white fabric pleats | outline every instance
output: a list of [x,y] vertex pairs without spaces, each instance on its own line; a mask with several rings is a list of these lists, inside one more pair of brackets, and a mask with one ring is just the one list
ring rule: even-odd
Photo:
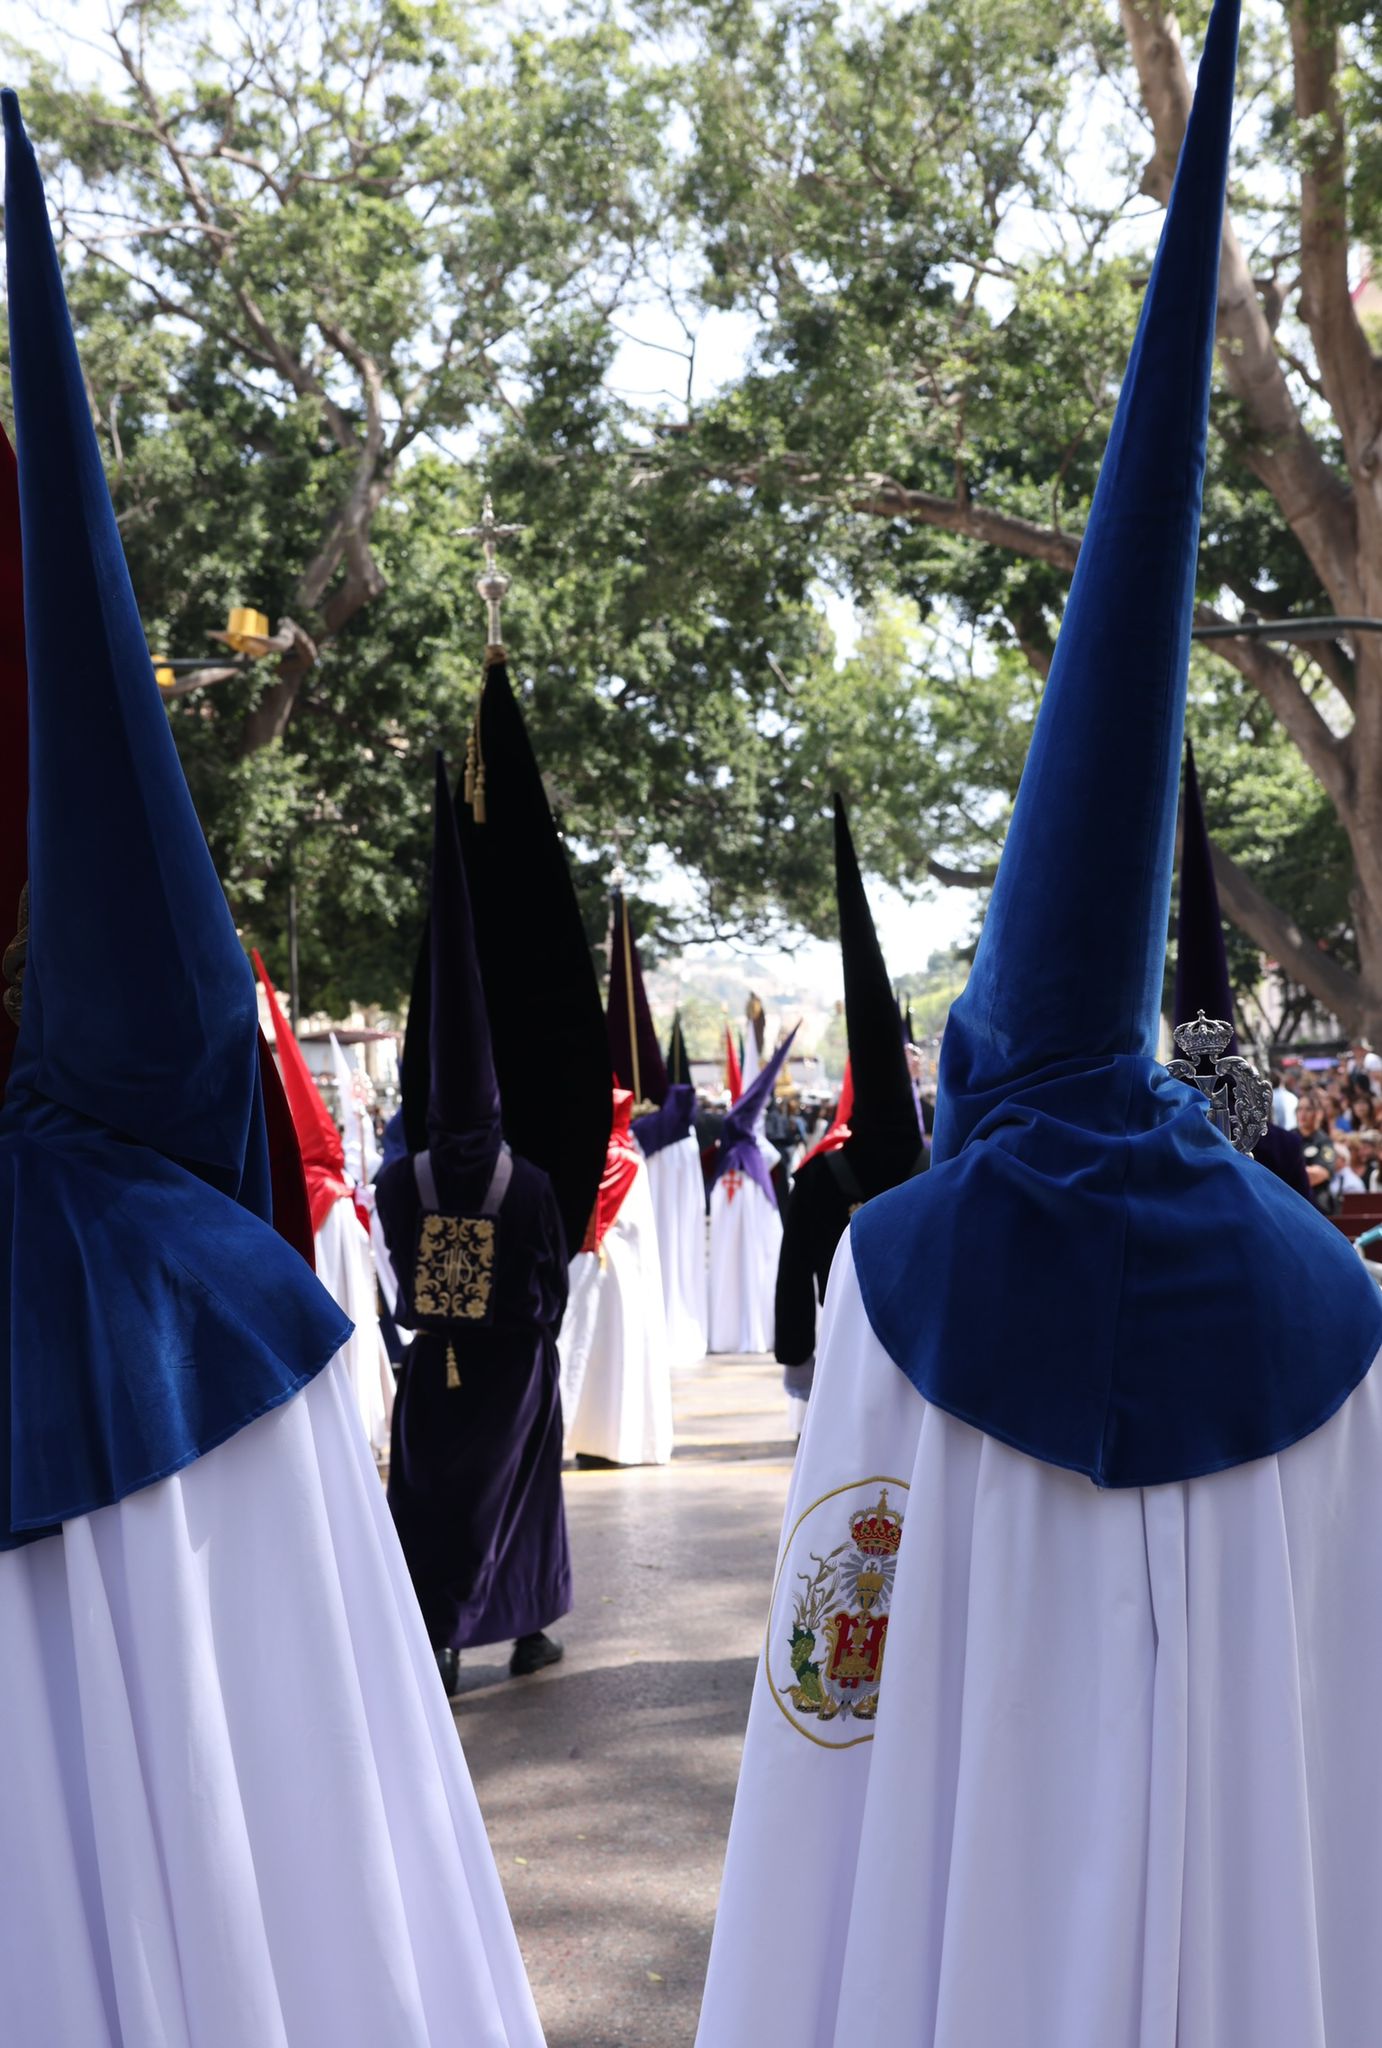
[[713,1353],[764,1353],[773,1349],[775,1288],[782,1238],[782,1221],[776,1199],[765,1196],[757,1183],[745,1174],[724,1173],[715,1184],[710,1197],[709,1263],[709,1350]]
[[485,2048],[540,2048],[542,2036],[488,1842],[390,1519],[339,1360],[302,1393],[177,1474],[0,1560],[0,2011],[5,2048]]
[[316,1271],[324,1286],[355,1326],[339,1354],[369,1443],[380,1456],[388,1452],[394,1393],[394,1377],[380,1331],[371,1240],[362,1226],[351,1198],[341,1197],[328,1212],[314,1240]]
[[692,1365],[706,1354],[708,1335],[707,1233],[705,1187],[699,1147],[693,1134],[655,1153],[647,1163],[659,1248],[670,1360],[674,1366]]
[[566,1457],[584,1454],[626,1465],[667,1463],[672,1455],[673,1427],[668,1338],[657,1237],[647,1163],[640,1160],[631,1186],[597,1253],[579,1253],[570,1265],[570,1292],[559,1338],[560,1380]]
[[[1382,1377],[1374,1370],[1329,1424],[1279,1456],[1186,1484],[1111,1493],[1010,1450],[925,1403],[877,1344],[864,1315],[847,1239],[829,1285],[814,1392],[793,1478],[778,1583],[757,1678],[699,2038],[700,2048],[846,2048],[863,2038],[937,2048],[1375,2048],[1382,2033],[1382,1794]],[[887,1491],[886,1515],[904,1518],[891,1598],[876,1718],[820,1710],[812,1674],[834,1670],[833,1626],[811,1588],[859,1548],[855,1527]],[[846,1561],[838,1607],[861,1604]],[[815,1644],[792,1634],[804,1611]]]

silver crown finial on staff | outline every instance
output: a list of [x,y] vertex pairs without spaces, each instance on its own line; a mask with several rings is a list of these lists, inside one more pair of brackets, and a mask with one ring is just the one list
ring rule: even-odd
[[487,491],[483,500],[480,524],[457,530],[459,537],[480,539],[484,550],[485,570],[476,580],[475,589],[487,607],[487,639],[490,648],[502,647],[501,605],[511,585],[511,579],[498,568],[497,551],[500,544],[525,532],[526,526],[519,524],[502,524],[495,521],[491,496]]

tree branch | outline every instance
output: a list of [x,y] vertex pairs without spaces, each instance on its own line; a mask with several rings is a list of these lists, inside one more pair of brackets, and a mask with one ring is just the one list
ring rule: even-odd
[[1244,870],[1216,844],[1212,848],[1214,873],[1223,909],[1233,923],[1280,965],[1350,1032],[1362,1026],[1364,1006],[1362,986],[1358,976],[1308,938],[1292,918],[1270,902]]
[[[1225,381],[1246,415],[1253,436],[1239,451],[1246,466],[1269,490],[1339,612],[1362,609],[1357,573],[1357,516],[1352,490],[1332,469],[1307,430],[1291,394],[1268,319],[1230,218],[1224,220],[1218,311],[1218,340]],[[1189,113],[1191,94],[1175,15],[1158,0],[1120,0],[1120,13],[1154,135],[1155,152],[1143,175],[1143,190],[1166,204]]]
[[1291,0],[1290,31],[1294,65],[1295,112],[1303,132],[1305,158],[1301,176],[1301,307],[1312,337],[1327,400],[1340,426],[1352,464],[1376,434],[1377,366],[1353,302],[1348,279],[1349,240],[1345,132],[1337,91],[1338,35],[1316,0]]
[[927,858],[927,869],[929,877],[945,886],[974,889],[991,887],[997,875],[997,865],[993,864],[977,870],[962,870],[951,867],[932,857]]
[[[1288,655],[1255,637],[1215,639],[1212,649],[1260,693],[1334,803],[1344,812],[1350,797],[1347,740],[1334,734],[1304,688]],[[1231,624],[1210,604],[1197,604],[1194,618],[1197,625]]]

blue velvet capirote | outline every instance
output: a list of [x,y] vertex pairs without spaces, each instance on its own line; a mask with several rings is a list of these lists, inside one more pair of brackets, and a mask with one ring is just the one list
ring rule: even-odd
[[1382,1299],[1343,1239],[1209,1125],[1199,1093],[1170,1077],[1155,1059],[1169,904],[1237,40],[1238,0],[1215,0],[1178,172],[974,968],[943,1035],[932,1171],[858,1211],[851,1236],[864,1305],[881,1343],[926,1398],[1020,1450],[1114,1486],[1182,1480],[1277,1451],[1314,1429],[1339,1407],[1382,1347]]
[[20,499],[29,702],[29,937],[20,1028],[0,1119],[0,1285],[9,1310],[0,1332],[0,1549],[16,1546],[177,1470],[292,1394],[333,1356],[351,1327],[296,1252],[274,1231],[253,982],[188,793],[154,679],[95,440],[36,164],[12,93],[3,95],[9,316]]

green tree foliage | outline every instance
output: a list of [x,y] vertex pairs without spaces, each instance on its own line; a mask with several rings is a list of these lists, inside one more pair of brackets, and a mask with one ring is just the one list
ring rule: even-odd
[[[137,586],[159,651],[197,655],[233,601],[261,607],[282,630],[275,660],[212,671],[173,705],[174,726],[238,915],[275,956],[290,870],[301,898],[307,999],[390,1001],[406,983],[423,861],[427,748],[464,739],[481,651],[471,524],[485,485],[526,534],[510,548],[506,635],[597,937],[615,847],[637,880],[676,864],[700,882],[696,932],[760,939],[781,921],[830,930],[829,793],[846,792],[865,864],[906,889],[932,878],[983,888],[1000,848],[1183,124],[1188,60],[1207,9],[1009,0],[738,0],[536,11],[282,0],[227,14],[133,0],[118,20],[115,81],[93,90],[31,55],[26,103],[67,231],[74,309]],[[1375,243],[1382,204],[1373,14],[1338,0],[1261,0],[1248,13],[1201,578],[1203,619],[1325,611],[1382,615],[1382,544],[1369,467],[1382,425],[1382,373],[1350,290],[1350,250]],[[1229,909],[1258,947],[1345,1018],[1382,1022],[1382,640],[1343,635],[1296,652],[1239,637],[1197,663],[1192,718]],[[626,326],[655,299],[687,342],[683,398],[630,397],[617,372]],[[706,397],[692,371],[706,321],[729,312],[752,334],[745,364]],[[635,908],[655,948],[688,927],[646,900]],[[830,593],[855,607],[858,640],[836,648]]]

